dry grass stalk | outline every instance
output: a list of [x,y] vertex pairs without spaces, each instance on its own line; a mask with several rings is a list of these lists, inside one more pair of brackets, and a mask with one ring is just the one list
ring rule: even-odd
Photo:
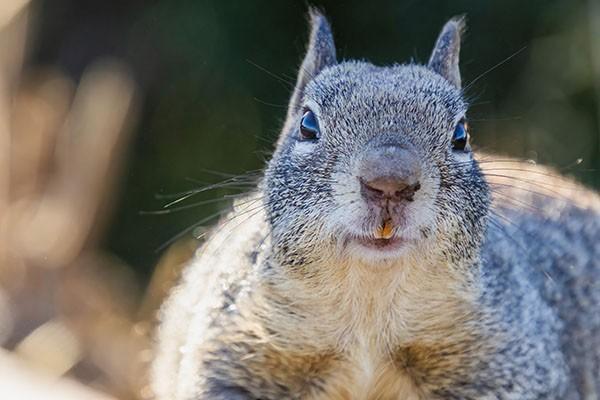
[[[114,61],[98,63],[88,70],[77,88],[58,72],[21,73],[25,48],[28,14],[24,0],[0,3],[0,336],[0,343],[14,352],[0,354],[0,371],[15,370],[10,374],[0,373],[0,387],[3,393],[10,387],[14,398],[108,398],[89,389],[70,383],[55,384],[47,376],[59,377],[67,373],[88,384],[108,390],[122,398],[137,397],[135,386],[138,372],[134,361],[147,345],[142,331],[135,323],[137,292],[130,268],[103,254],[97,244],[109,212],[116,178],[123,159],[136,109],[134,85],[123,67]],[[45,373],[46,378],[42,378],[14,359],[16,354]]]

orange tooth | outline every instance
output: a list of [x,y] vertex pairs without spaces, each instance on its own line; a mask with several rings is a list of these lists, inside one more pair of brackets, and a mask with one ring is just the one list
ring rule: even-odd
[[375,234],[375,238],[378,239],[390,239],[393,235],[393,227],[392,222],[388,220],[383,223],[384,224],[380,226],[376,229]]
[[384,239],[388,239],[392,237],[393,233],[393,227],[392,222],[388,220],[388,221],[385,222],[381,230],[381,237]]

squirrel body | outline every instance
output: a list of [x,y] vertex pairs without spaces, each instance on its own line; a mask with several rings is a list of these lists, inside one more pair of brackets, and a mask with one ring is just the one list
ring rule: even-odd
[[[161,310],[156,357],[151,374],[157,398],[161,399],[600,399],[600,199],[596,194],[542,166],[470,152],[464,116],[467,106],[462,94],[458,60],[463,20],[451,19],[442,30],[427,67],[409,64],[382,68],[356,61],[337,63],[330,27],[322,15],[312,10],[310,41],[276,152],[255,192],[234,204],[234,209],[217,227],[185,271],[182,280]],[[497,171],[517,171],[518,180],[505,180]]]

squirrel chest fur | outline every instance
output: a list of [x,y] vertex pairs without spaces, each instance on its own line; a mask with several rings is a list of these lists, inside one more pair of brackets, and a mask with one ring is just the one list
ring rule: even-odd
[[[600,203],[598,195],[542,167],[504,158],[472,154],[458,62],[463,20],[453,18],[443,28],[427,65],[406,64],[383,67],[356,61],[337,62],[330,26],[321,14],[311,10],[311,35],[277,148],[255,192],[234,204],[234,210],[221,222],[187,268],[181,282],[161,310],[152,380],[158,399],[575,399],[599,399],[600,395]],[[497,172],[518,171],[518,181],[501,181]]]

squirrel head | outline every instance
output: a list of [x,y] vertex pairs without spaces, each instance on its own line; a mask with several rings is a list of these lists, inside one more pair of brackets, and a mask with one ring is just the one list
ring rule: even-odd
[[485,228],[489,201],[488,189],[470,149],[466,119],[467,104],[463,96],[459,68],[459,51],[464,22],[463,18],[453,18],[443,27],[427,65],[405,64],[382,67],[359,61],[338,62],[331,28],[325,17],[317,11],[310,10],[311,31],[307,52],[300,68],[295,89],[290,101],[287,118],[273,157],[268,166],[263,184],[274,252],[281,264],[296,267],[343,260],[365,264],[391,265],[428,259],[453,265],[470,265],[476,259]]

